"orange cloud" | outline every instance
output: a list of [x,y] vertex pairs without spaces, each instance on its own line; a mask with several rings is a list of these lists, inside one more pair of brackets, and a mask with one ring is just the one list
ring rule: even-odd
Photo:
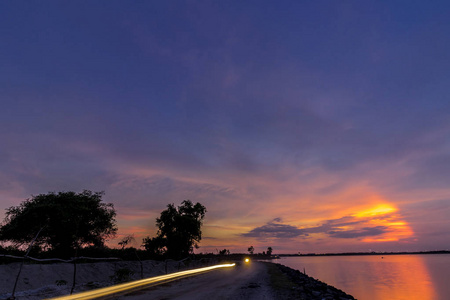
[[387,242],[398,241],[413,237],[414,233],[410,226],[406,222],[401,219],[401,215],[397,213],[398,209],[390,204],[381,204],[377,206],[360,212],[359,212],[354,215],[357,218],[367,219],[367,223],[371,226],[382,226],[389,229],[384,234],[376,237],[368,237],[361,240],[364,242]]
[[281,218],[276,218],[262,226],[256,227],[245,233],[241,236],[262,240],[285,239],[294,239],[298,238],[305,239],[317,239],[326,237],[336,239],[358,240],[364,242],[378,242],[397,241],[412,237],[414,233],[408,224],[402,220],[397,208],[392,205],[384,203],[364,209],[358,212],[335,219],[323,220],[318,226],[311,226],[299,227],[284,223]]

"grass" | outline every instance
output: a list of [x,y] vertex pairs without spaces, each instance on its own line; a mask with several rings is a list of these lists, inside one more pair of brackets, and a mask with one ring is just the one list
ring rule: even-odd
[[287,291],[292,290],[292,288],[297,286],[296,282],[295,284],[285,273],[283,273],[275,264],[269,263],[265,265],[267,265],[269,276],[270,274],[270,281],[271,285],[275,290],[280,291],[282,290]]

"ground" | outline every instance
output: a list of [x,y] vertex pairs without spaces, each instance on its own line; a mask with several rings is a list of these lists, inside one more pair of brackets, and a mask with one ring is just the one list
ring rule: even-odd
[[270,286],[270,280],[267,268],[264,264],[254,262],[247,265],[236,266],[235,268],[223,269],[196,276],[134,293],[119,298],[127,300],[152,299],[175,299],[179,300],[198,299],[203,299],[207,300],[216,299],[256,299],[276,299]]

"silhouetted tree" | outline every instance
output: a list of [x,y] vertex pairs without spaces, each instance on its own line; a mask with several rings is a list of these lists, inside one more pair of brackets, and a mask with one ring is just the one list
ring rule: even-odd
[[165,239],[158,236],[153,238],[147,237],[143,239],[143,245],[142,245],[145,249],[150,255],[150,256],[155,257],[163,255],[166,251],[167,249],[165,245]]
[[219,255],[229,255],[230,253],[230,251],[226,249],[222,249],[224,250],[219,251]]
[[253,255],[254,251],[254,247],[252,246],[251,245],[248,249],[248,252]]
[[188,256],[193,251],[194,247],[198,249],[198,243],[201,239],[202,232],[201,230],[202,222],[206,212],[206,208],[199,203],[194,204],[189,200],[184,200],[180,206],[176,207],[172,204],[168,205],[166,210],[161,213],[160,217],[155,220],[159,230],[156,238],[145,238],[143,246],[147,249],[160,250],[169,257],[174,258],[180,258]]
[[267,255],[272,255],[272,251],[273,251],[272,247],[268,247],[267,251]]
[[18,206],[7,208],[6,216],[0,229],[0,240],[13,242],[20,246],[31,241],[42,227],[42,229],[35,243],[41,247],[48,248],[62,256],[69,256],[74,254],[72,250],[88,245],[103,246],[105,240],[114,236],[117,230],[115,219],[116,213],[112,204],[102,203],[103,192],[93,192],[86,190],[80,193],[66,192],[40,194],[24,201]]
[[122,247],[122,250],[130,243],[135,240],[134,235],[132,234],[128,235],[126,235],[123,239],[122,237],[121,241],[117,244]]

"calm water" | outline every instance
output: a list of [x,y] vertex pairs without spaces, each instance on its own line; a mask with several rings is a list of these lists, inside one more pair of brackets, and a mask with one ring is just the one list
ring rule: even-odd
[[283,257],[274,261],[300,271],[306,270],[306,274],[336,287],[361,300],[412,299],[431,300],[450,300],[450,254],[443,254],[439,255],[398,255],[376,256],[339,256],[317,257]]

